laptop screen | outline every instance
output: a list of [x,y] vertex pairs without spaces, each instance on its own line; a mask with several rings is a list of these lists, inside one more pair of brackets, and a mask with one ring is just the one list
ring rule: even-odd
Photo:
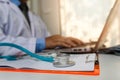
[[108,16],[105,24],[101,34],[96,45],[95,46],[94,51],[97,51],[100,47],[101,49],[101,47],[104,43],[108,34],[110,29],[111,29],[112,22],[115,20],[116,14],[118,10],[118,8],[120,4],[120,0],[116,0],[116,1]]

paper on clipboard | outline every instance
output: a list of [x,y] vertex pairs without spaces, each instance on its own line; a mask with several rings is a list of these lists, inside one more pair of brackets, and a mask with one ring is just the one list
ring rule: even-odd
[[71,55],[70,60],[74,61],[76,64],[74,66],[62,68],[57,68],[53,66],[53,63],[52,63],[41,61],[36,60],[32,59],[22,59],[14,61],[5,61],[7,60],[3,61],[0,61],[0,66],[8,66],[18,69],[27,68],[31,69],[46,70],[53,70],[68,71],[94,71],[95,62],[96,54],[94,53],[90,53],[92,54],[83,54]]

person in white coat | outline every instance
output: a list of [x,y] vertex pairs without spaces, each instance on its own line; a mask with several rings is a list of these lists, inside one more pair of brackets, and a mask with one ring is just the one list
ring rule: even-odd
[[[0,42],[5,42],[17,44],[31,51],[31,52],[35,52],[37,53],[44,49],[50,48],[54,48],[58,46],[61,47],[74,47],[80,45],[84,44],[83,43],[82,41],[74,38],[69,37],[65,37],[58,35],[56,35],[50,36],[44,23],[41,19],[41,18],[33,14],[33,13],[28,10],[28,16],[24,15],[24,12],[20,11],[22,10],[20,6],[21,6],[22,3],[25,3],[26,5],[27,0],[0,0]],[[25,54],[21,51],[17,49],[10,47],[0,47],[0,56],[15,55],[22,55]]]

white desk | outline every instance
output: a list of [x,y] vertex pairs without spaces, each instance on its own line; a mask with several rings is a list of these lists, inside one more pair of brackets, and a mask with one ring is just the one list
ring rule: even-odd
[[100,71],[100,76],[89,76],[73,75],[63,75],[47,74],[31,73],[18,73],[4,72],[0,72],[0,80],[120,80],[120,56],[111,55],[105,54],[100,54],[99,58],[100,62],[100,69],[101,73]]

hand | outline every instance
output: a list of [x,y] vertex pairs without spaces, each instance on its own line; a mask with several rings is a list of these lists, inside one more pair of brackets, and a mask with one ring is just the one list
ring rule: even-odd
[[67,48],[79,46],[85,44],[83,42],[78,39],[70,37],[65,37],[58,35],[54,35],[50,37],[47,37],[46,40],[46,47],[47,49],[50,48],[62,47],[66,47]]

